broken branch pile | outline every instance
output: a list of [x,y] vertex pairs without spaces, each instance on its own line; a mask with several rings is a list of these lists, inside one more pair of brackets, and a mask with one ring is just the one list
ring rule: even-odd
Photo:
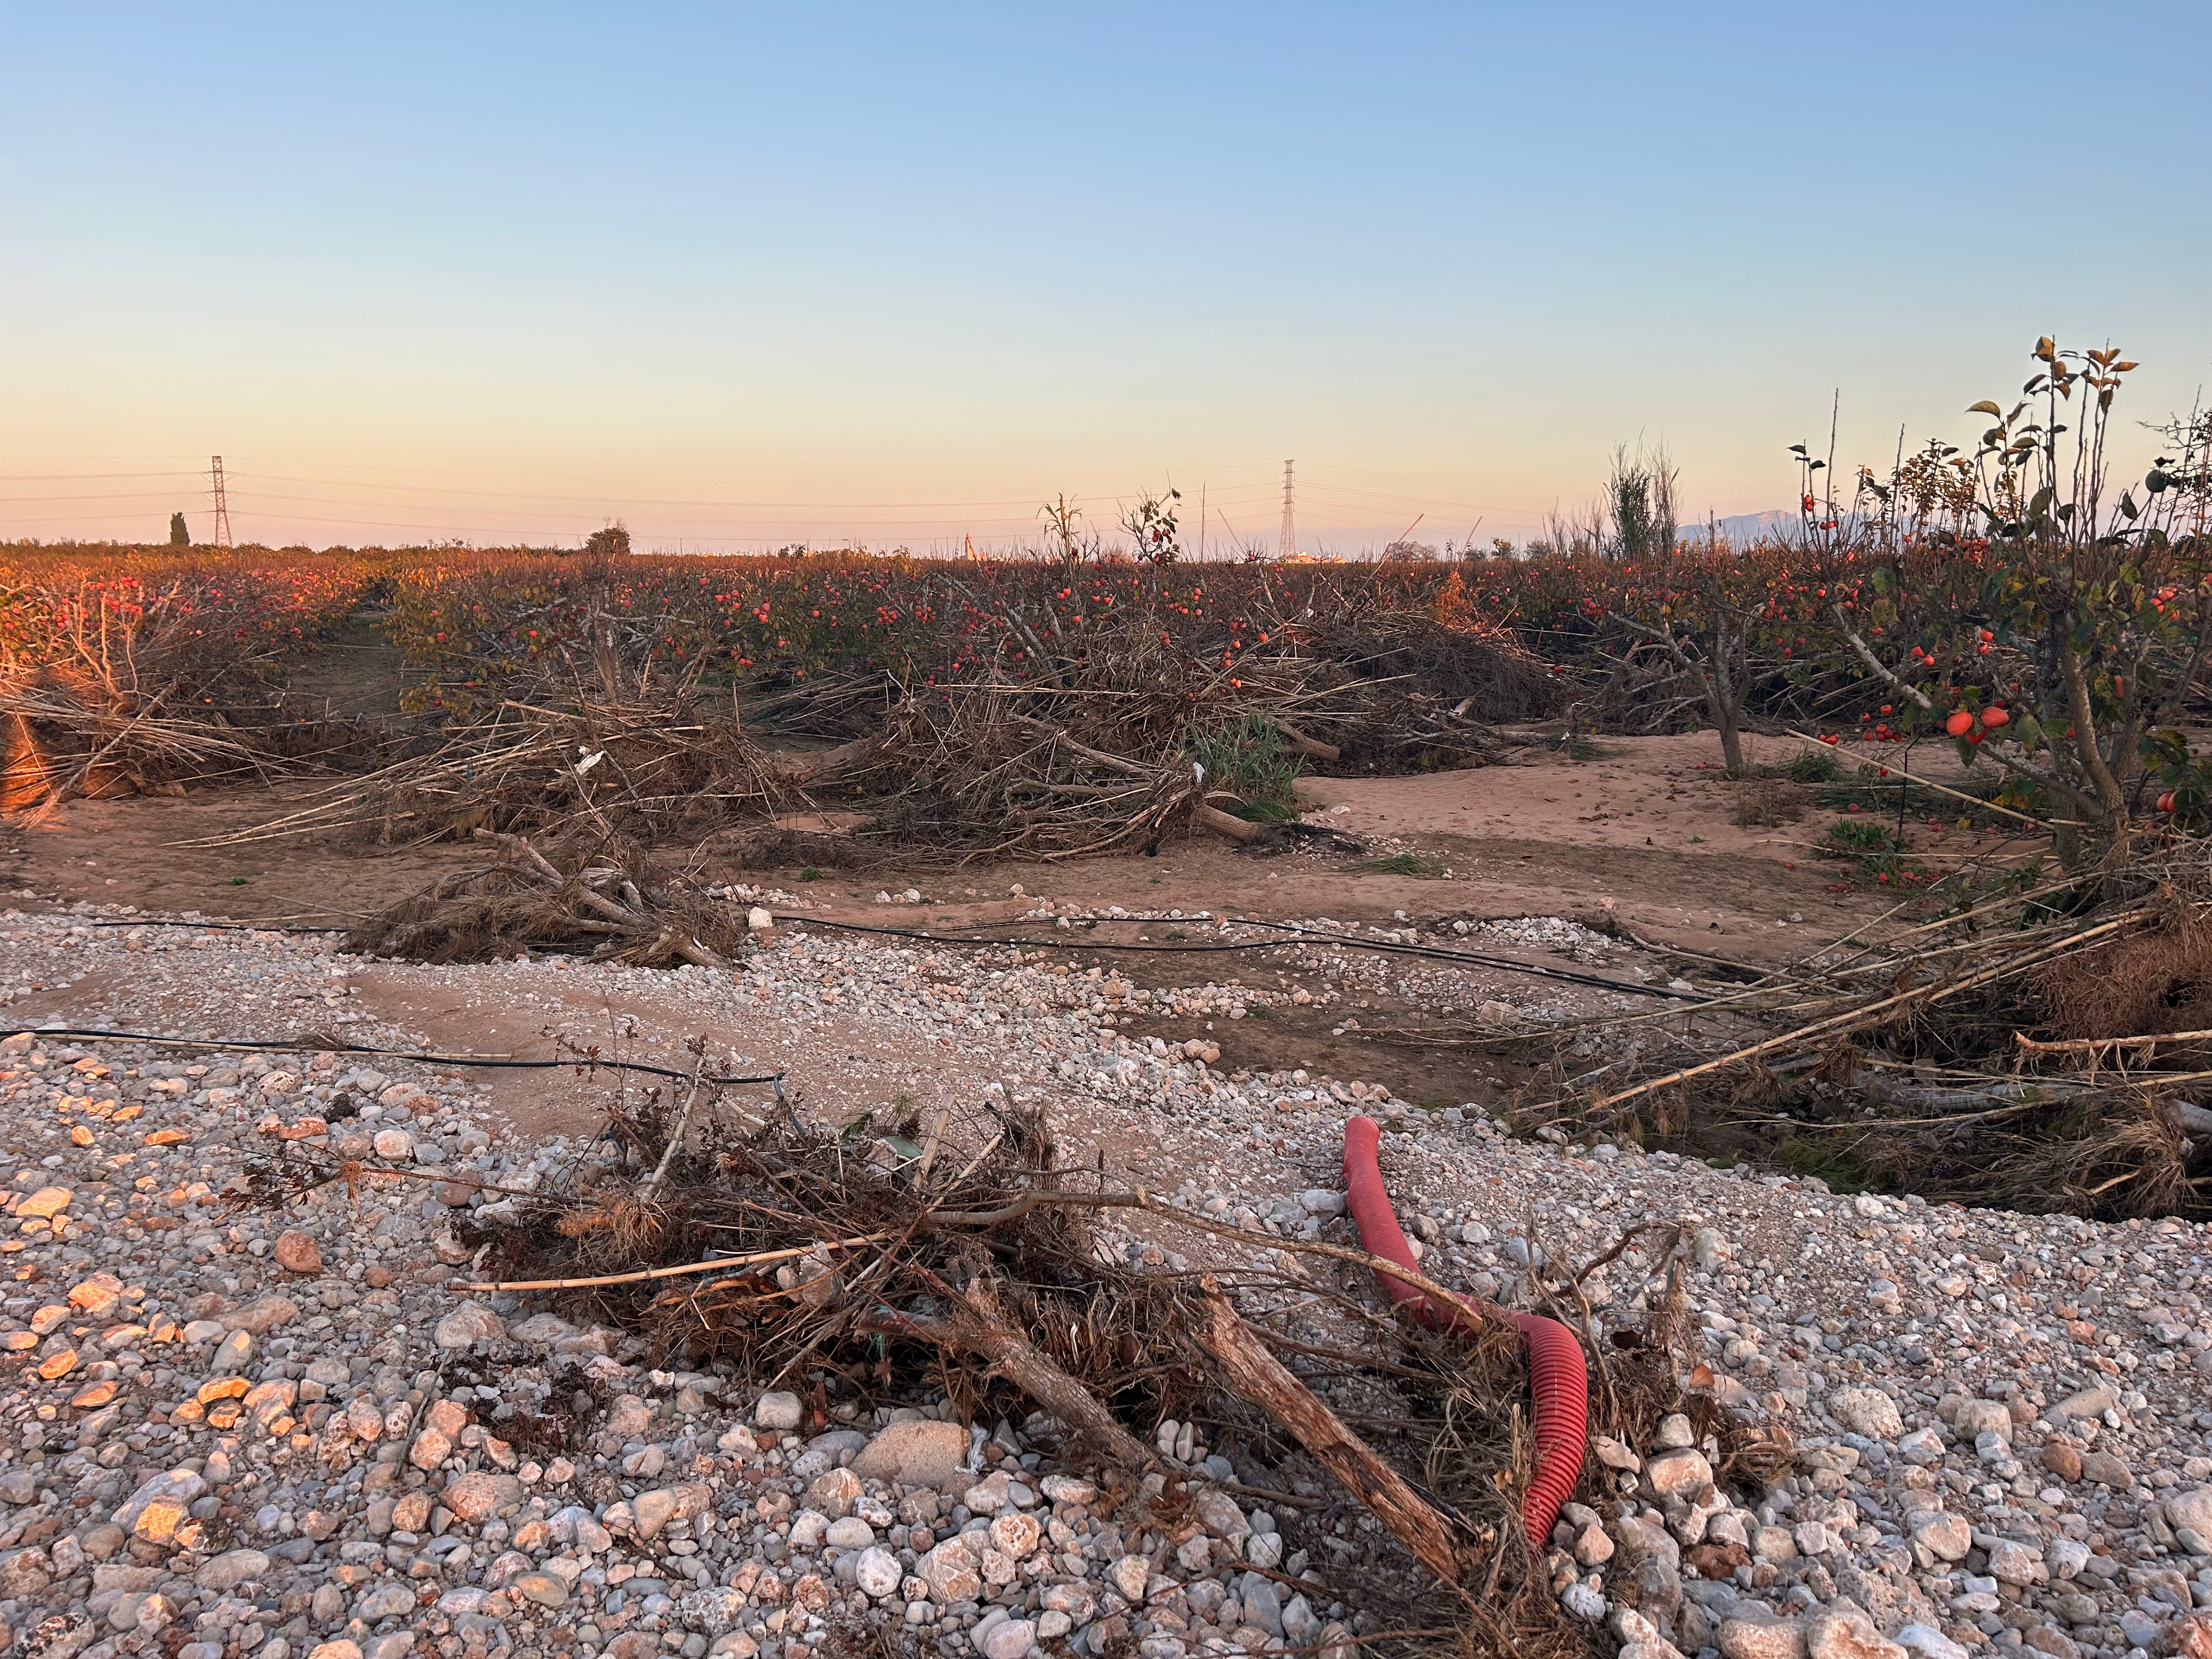
[[2004,896],[1964,914],[1903,929],[1883,944],[1832,949],[1789,970],[1724,987],[1686,1017],[1709,1033],[1717,1022],[1734,1037],[1717,1054],[1709,1037],[1645,1045],[1644,1077],[1629,1081],[1615,1062],[1585,1078],[1601,1091],[1555,1099],[1534,1116],[1664,1137],[1748,1133],[1768,1141],[1780,1161],[1843,1182],[2033,1211],[2063,1210],[2100,1218],[2212,1215],[2212,1114],[2199,1104],[2209,1046],[2196,988],[2212,965],[2212,910],[2202,875],[2147,860],[2115,896],[2110,873]]
[[[567,1312],[646,1336],[658,1356],[727,1366],[769,1388],[886,1403],[942,1395],[970,1419],[1027,1416],[1024,1431],[1103,1468],[1109,1506],[1142,1503],[1172,1512],[1194,1501],[1198,1446],[1157,1431],[1170,1417],[1266,1469],[1288,1463],[1276,1484],[1333,1478],[1406,1549],[1358,1589],[1362,1604],[1422,1626],[1453,1620],[1466,1654],[1574,1655],[1586,1644],[1553,1598],[1547,1540],[1524,1540],[1517,1510],[1534,1471],[1517,1337],[1445,1287],[1352,1246],[1296,1239],[1262,1251],[1249,1232],[1060,1165],[1043,1117],[1002,1099],[817,1129],[780,1103],[763,1117],[718,1093],[700,1042],[698,1071],[684,1084],[617,1107],[595,1158],[541,1194],[510,1194],[454,1224],[489,1277],[456,1290],[549,1295]],[[1686,1399],[1670,1335],[1682,1327],[1678,1229],[1662,1230],[1666,1245],[1642,1260],[1673,1287],[1647,1332],[1623,1328],[1596,1362],[1598,1428],[1646,1444],[1662,1411],[1686,1409],[1736,1448],[1744,1439],[1708,1398]],[[1212,1272],[1152,1273],[1128,1265],[1101,1215],[1110,1210],[1229,1240]],[[1399,1324],[1370,1291],[1374,1272],[1399,1275],[1428,1297],[1471,1310],[1473,1343]],[[284,1154],[302,1166],[258,1177],[257,1190],[279,1198],[327,1179],[376,1179],[376,1171],[330,1174],[295,1146]],[[1531,1287],[1597,1342],[1577,1279]],[[1320,1310],[1343,1334],[1328,1345],[1296,1340]]]
[[[863,837],[948,848],[972,857],[1024,851],[1061,858],[1156,842],[1191,825],[1246,842],[1263,835],[1260,823],[1289,810],[1288,779],[1302,768],[1358,756],[1370,770],[1483,764],[1505,745],[1482,723],[1540,709],[1547,696],[1540,667],[1504,634],[1447,627],[1419,611],[1326,625],[1285,619],[1254,630],[1243,647],[1200,657],[1157,617],[1132,611],[1075,633],[1038,626],[1016,606],[1002,616],[1000,647],[952,682],[908,685],[876,726],[815,777],[816,790],[871,814]],[[1208,773],[1201,757],[1225,752],[1232,765]]]
[[727,967],[747,940],[745,910],[714,897],[683,875],[661,869],[641,845],[623,836],[574,836],[551,843],[551,859],[522,836],[478,829],[474,838],[499,848],[503,855],[489,867],[452,873],[379,914],[348,936],[349,950],[436,963],[480,961],[512,957],[534,950],[587,953],[596,958],[650,967]]
[[703,835],[740,816],[771,817],[781,805],[802,798],[730,714],[707,711],[683,687],[657,690],[649,684],[612,696],[585,695],[566,708],[504,702],[479,718],[443,732],[439,748],[316,792],[301,809],[263,825],[187,844],[213,847],[331,831],[371,836],[385,845],[466,838],[477,830],[664,839]]
[[[299,714],[283,691],[279,655],[336,603],[330,594],[303,600],[315,572],[277,580],[240,570],[220,584],[179,577],[156,589],[128,578],[102,581],[61,577],[0,590],[0,714],[7,750],[0,810],[46,815],[67,799],[181,793],[184,784],[251,779],[265,781],[305,762],[358,763],[380,740],[372,721]],[[290,614],[301,622],[281,631],[272,624]],[[294,607],[281,604],[278,587],[293,595]]]

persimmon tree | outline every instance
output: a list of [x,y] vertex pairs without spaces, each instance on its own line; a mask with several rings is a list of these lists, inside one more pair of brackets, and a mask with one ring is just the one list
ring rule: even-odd
[[1882,546],[1880,528],[1900,519],[1877,514],[1875,540],[1829,556],[1831,614],[1844,644],[1870,673],[1957,738],[1964,760],[1992,759],[2055,810],[2058,854],[2070,866],[2096,846],[2112,860],[2123,855],[2148,770],[2190,764],[2176,722],[2206,665],[2212,589],[2207,586],[2206,501],[2186,486],[2204,470],[2202,434],[2183,423],[2183,454],[2162,458],[2139,484],[2118,485],[2109,474],[2113,407],[2125,375],[2137,367],[2114,349],[2064,350],[2046,337],[2033,350],[2037,367],[2010,408],[1984,399],[1968,410],[1990,418],[1970,458],[1928,453],[1917,479],[1899,469],[1887,487],[1861,477],[1886,509],[1917,484],[1921,511],[1905,540]]
[[1746,771],[1741,735],[1747,708],[1762,677],[1776,669],[1788,649],[1776,637],[1786,617],[1779,583],[1787,578],[1763,561],[1739,556],[1711,538],[1698,549],[1674,548],[1661,557],[1627,568],[1607,608],[1617,623],[1660,647],[1675,674],[1689,682],[1702,700],[1720,739],[1725,769],[1733,775]]

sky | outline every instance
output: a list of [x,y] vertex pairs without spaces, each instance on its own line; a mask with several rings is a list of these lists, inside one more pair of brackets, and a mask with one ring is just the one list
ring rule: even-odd
[[2191,404],[2212,363],[2212,154],[2200,126],[2212,6],[2175,4],[1339,5],[37,7],[11,0],[0,23],[0,538],[162,539],[173,509],[208,538],[207,458],[224,455],[234,537],[275,545],[564,543],[619,518],[641,547],[732,550],[799,542],[944,550],[1039,536],[1038,504],[1064,492],[1103,532],[1146,490],[1181,489],[1187,546],[1236,544],[1276,544],[1285,459],[1294,459],[1299,545],[1345,553],[1389,541],[1520,540],[1594,496],[1616,444],[1665,443],[1686,514],[1771,509],[1796,494],[1788,443],[1825,440],[1839,406],[1838,462],[1888,462],[1900,435],[1972,441],[1969,402],[2016,392],[2039,333],[2139,359],[2126,402],[2145,420]]

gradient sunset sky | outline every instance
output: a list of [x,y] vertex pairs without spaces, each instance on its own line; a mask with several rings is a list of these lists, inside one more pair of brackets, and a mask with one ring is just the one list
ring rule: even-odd
[[1415,539],[1527,538],[1547,510],[1588,501],[1617,441],[1664,439],[1680,465],[1687,513],[1772,508],[1794,494],[1785,445],[1825,434],[1840,389],[1843,462],[1888,460],[1899,432],[1971,441],[1970,401],[2017,391],[2039,332],[2142,359],[2130,398],[2143,419],[2191,404],[2212,367],[2212,169],[2203,125],[2212,6],[2191,4],[528,7],[8,7],[0,50],[0,538],[161,539],[176,507],[205,536],[205,458],[226,455],[237,536],[274,544],[568,542],[618,514],[642,547],[994,543],[1036,533],[1038,501],[1065,490],[1109,527],[1116,501],[1173,482],[1210,522],[1273,544],[1284,458],[1297,459],[1302,542],[1353,552],[1422,520]]

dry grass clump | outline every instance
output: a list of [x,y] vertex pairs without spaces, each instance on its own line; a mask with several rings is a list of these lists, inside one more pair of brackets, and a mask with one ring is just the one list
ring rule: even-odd
[[2191,910],[2156,931],[2130,937],[2066,957],[2042,974],[2038,988],[2045,1009],[2044,1028],[2058,1039],[2075,1039],[2145,1035],[2212,1028],[2212,920]]
[[523,838],[479,829],[477,838],[501,849],[497,861],[487,868],[453,873],[364,922],[347,937],[349,950],[434,963],[478,962],[512,957],[534,950],[574,952],[635,965],[726,967],[748,946],[745,908],[708,895],[685,875],[663,869],[641,845],[621,835],[551,841],[544,852]]

